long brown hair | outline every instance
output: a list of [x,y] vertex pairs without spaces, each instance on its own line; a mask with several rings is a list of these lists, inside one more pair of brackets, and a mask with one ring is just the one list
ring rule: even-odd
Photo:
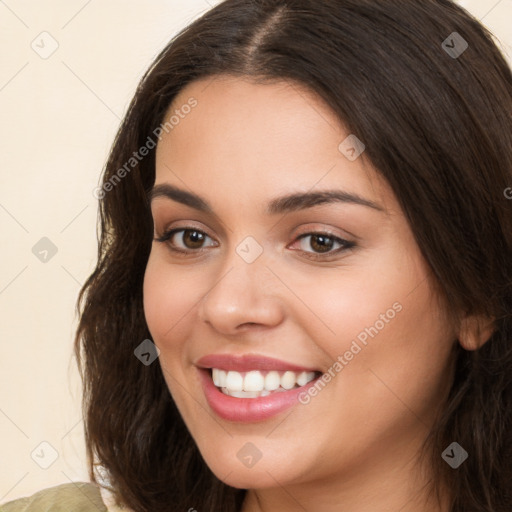
[[[246,490],[232,488],[217,479],[205,464],[170,395],[158,364],[144,365],[134,356],[134,349],[150,335],[143,313],[142,296],[143,275],[151,248],[153,229],[147,195],[155,180],[155,150],[135,162],[129,159],[151,140],[155,140],[167,110],[180,90],[195,80],[220,74],[248,77],[257,82],[286,80],[304,85],[325,101],[348,129],[366,143],[366,157],[391,185],[452,315],[483,314],[495,319],[493,336],[476,352],[457,347],[455,378],[445,409],[427,440],[436,484],[447,483],[452,495],[451,512],[510,512],[512,505],[512,201],[505,196],[512,184],[512,73],[486,28],[450,0],[226,0],[184,29],[161,52],[142,79],[119,130],[104,171],[100,205],[98,264],[81,291],[78,306],[81,313],[75,348],[83,376],[86,443],[92,480],[96,464],[106,471],[119,501],[138,511],[189,510],[239,512]],[[442,461],[441,452],[455,440],[471,455],[456,471]]]

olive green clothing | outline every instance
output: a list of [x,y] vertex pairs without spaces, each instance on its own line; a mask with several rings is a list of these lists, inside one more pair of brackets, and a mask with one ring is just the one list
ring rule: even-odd
[[90,483],[70,483],[46,489],[28,497],[22,498],[0,505],[0,512],[108,512],[105,504],[102,499],[99,486]]

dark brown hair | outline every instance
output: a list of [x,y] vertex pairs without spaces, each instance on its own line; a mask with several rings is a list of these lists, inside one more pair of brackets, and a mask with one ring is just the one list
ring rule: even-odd
[[[503,192],[512,185],[512,73],[486,28],[450,0],[226,0],[184,29],[163,50],[142,79],[116,137],[104,172],[99,227],[99,256],[97,266],[81,291],[79,302],[81,315],[75,348],[83,375],[86,442],[93,480],[95,464],[104,467],[119,501],[138,511],[188,510],[192,506],[202,511],[239,512],[246,490],[231,488],[216,478],[205,464],[170,395],[158,364],[144,366],[134,355],[134,349],[150,335],[143,313],[142,283],[154,233],[147,195],[155,180],[155,150],[141,160],[118,183],[111,180],[156,130],[177,94],[194,80],[221,74],[247,77],[259,83],[283,80],[303,85],[323,99],[349,130],[366,144],[365,156],[390,184],[409,222],[417,242],[453,315],[482,314],[494,318],[494,335],[477,351],[467,351],[457,346],[455,376],[448,400],[427,444],[435,474],[434,487],[444,481],[452,493],[451,512],[510,512],[512,505],[512,205]],[[441,452],[455,440],[470,454],[466,462],[454,471],[441,459]],[[469,45],[460,56],[450,55],[441,44],[456,31]]]

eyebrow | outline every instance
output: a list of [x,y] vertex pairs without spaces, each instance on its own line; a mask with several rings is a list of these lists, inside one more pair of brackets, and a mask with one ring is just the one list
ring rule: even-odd
[[[345,203],[358,205],[368,207],[383,212],[385,211],[383,207],[372,201],[366,199],[356,194],[347,192],[342,190],[326,190],[322,191],[301,193],[294,193],[273,199],[268,203],[266,213],[269,215],[275,215],[292,212],[314,207],[318,205],[332,203]],[[205,213],[213,213],[213,209],[209,203],[200,196],[169,184],[161,184],[153,187],[149,194],[149,200],[152,201],[157,198],[164,197],[188,206]]]

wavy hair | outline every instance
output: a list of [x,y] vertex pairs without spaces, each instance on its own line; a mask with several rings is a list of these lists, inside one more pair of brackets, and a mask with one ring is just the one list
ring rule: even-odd
[[[390,185],[405,214],[420,249],[453,316],[481,313],[494,319],[494,333],[479,350],[467,351],[458,345],[453,356],[456,369],[449,397],[424,446],[434,470],[433,490],[443,481],[451,491],[451,512],[510,512],[512,505],[512,203],[506,196],[512,185],[512,72],[488,30],[461,8],[447,0],[226,0],[200,17],[173,38],[143,76],[120,127],[104,170],[99,206],[98,263],[81,291],[77,306],[81,314],[74,347],[84,383],[84,426],[91,479],[97,481],[97,467],[105,470],[118,501],[138,511],[188,510],[192,505],[202,511],[239,512],[246,490],[232,488],[218,479],[205,464],[170,395],[158,364],[144,366],[134,355],[134,349],[150,335],[143,313],[142,286],[154,230],[147,196],[155,180],[155,150],[136,161],[129,160],[152,138],[177,94],[195,80],[222,74],[248,78],[258,83],[286,80],[305,86],[322,98],[348,129],[366,143],[366,157]],[[441,453],[454,439],[470,453],[468,460],[454,471],[441,458]],[[455,31],[467,42],[468,48],[459,56],[446,52],[445,38],[452,43]]]

